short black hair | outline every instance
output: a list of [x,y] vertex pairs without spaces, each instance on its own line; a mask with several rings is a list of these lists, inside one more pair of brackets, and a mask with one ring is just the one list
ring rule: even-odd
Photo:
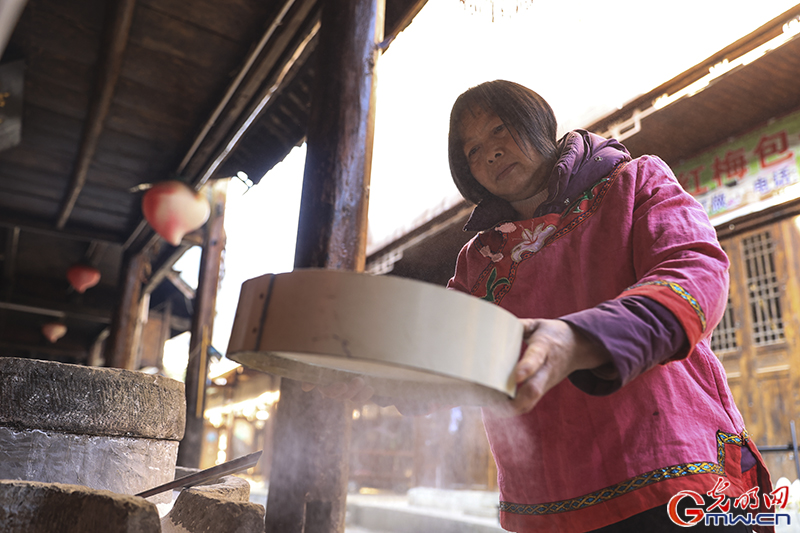
[[556,136],[557,122],[552,108],[542,97],[532,90],[519,84],[504,80],[495,80],[472,87],[457,98],[450,115],[450,125],[448,141],[448,158],[452,177],[461,194],[468,200],[476,204],[491,194],[472,176],[467,159],[464,153],[464,141],[461,130],[462,117],[465,112],[478,108],[497,115],[508,128],[515,141],[522,151],[528,153],[532,147],[550,164],[554,166],[557,156]]

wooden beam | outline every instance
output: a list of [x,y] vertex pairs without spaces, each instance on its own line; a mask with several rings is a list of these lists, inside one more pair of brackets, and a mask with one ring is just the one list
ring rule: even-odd
[[384,40],[380,44],[381,51],[386,51],[391,43],[404,29],[410,25],[412,21],[426,4],[428,0],[416,0],[415,2],[405,9],[404,15],[393,22],[391,29],[387,23],[386,33],[389,34],[384,36]]
[[[371,161],[375,98],[374,68],[378,57],[377,44],[383,40],[384,0],[327,0],[324,6],[317,50],[317,68],[307,140],[308,145],[295,262],[297,268],[324,268],[363,271],[365,260],[367,199]],[[298,382],[283,379],[274,432],[274,450],[265,523],[266,533],[302,533],[343,531],[348,473],[348,457],[352,406],[347,402],[329,400],[316,393],[304,393]]]
[[78,346],[68,345],[63,342],[52,344],[43,344],[40,342],[26,342],[15,339],[3,338],[0,342],[0,348],[5,354],[17,352],[27,352],[27,357],[32,353],[39,357],[44,354],[49,360],[74,363],[84,363],[87,359],[86,349]]
[[189,319],[174,315],[172,315],[170,323],[170,328],[177,331],[182,332],[189,331],[191,327],[191,320]]
[[182,293],[184,297],[190,300],[194,300],[196,293],[195,289],[190,286],[186,281],[181,278],[180,273],[173,270],[167,273],[166,277],[178,291]]
[[208,160],[202,160],[203,165],[196,172],[190,172],[193,181],[198,188],[214,175],[258,117],[262,115],[282,88],[286,86],[307,58],[311,50],[319,27],[318,23],[311,26],[289,56],[285,60],[275,71],[272,77],[266,81],[265,86],[239,119],[232,129],[225,135]]
[[100,310],[70,306],[53,304],[45,306],[34,302],[6,301],[0,301],[0,310],[6,310],[10,311],[34,314],[58,318],[67,318],[102,324],[107,324],[111,322],[111,317],[107,314]]
[[[297,267],[319,267],[362,271],[365,265],[367,201],[371,164],[374,121],[373,76],[372,70],[377,60],[376,31],[358,37],[369,42],[369,49],[365,50],[365,43],[354,43],[357,38],[344,32],[327,42],[321,35],[317,49],[319,65],[309,121],[308,145],[295,259]],[[376,0],[328,0],[328,5],[336,5],[356,20],[364,12],[377,12],[377,7],[367,8],[367,4],[374,4]],[[345,21],[344,14],[326,22],[330,25],[368,24],[361,20]],[[362,28],[350,27],[348,31],[366,31]],[[358,8],[348,5],[359,2]],[[353,52],[355,47],[363,56]],[[383,24],[381,7],[380,26]]]
[[739,57],[765,43],[784,32],[782,26],[800,16],[800,4],[797,4],[750,33],[715,53],[704,60],[650,91],[626,103],[621,107],[587,125],[585,129],[599,133],[607,131],[608,127],[630,117],[635,109],[643,110],[650,107],[655,99],[665,94],[672,94],[688,86],[709,74],[709,70],[722,61]]
[[[197,190],[209,179],[226,159],[245,133],[266,109],[276,94],[291,80],[299,65],[303,64],[312,48],[311,44],[319,27],[315,24],[302,35],[297,35],[297,31],[303,31],[302,24],[316,2],[306,0],[287,0],[278,15],[284,27],[280,28],[271,26],[267,29],[257,47],[262,49],[260,57],[256,58],[251,53],[226,94],[212,113],[178,167],[177,174],[189,176],[188,182]],[[154,245],[159,239],[143,219],[124,242],[123,248],[136,253]],[[297,42],[291,53],[280,55],[277,50],[283,51],[293,39]],[[261,41],[274,43],[265,50]]]
[[93,241],[90,242],[84,255],[84,259],[86,263],[92,266],[97,267],[100,263],[108,248],[108,244],[100,241]]
[[97,337],[93,343],[89,351],[89,357],[87,361],[87,366],[103,366],[104,362],[103,353],[103,347],[110,334],[110,328],[104,328]]
[[207,377],[208,348],[212,338],[216,299],[222,252],[225,246],[224,218],[227,184],[228,180],[217,180],[210,189],[211,214],[206,225],[206,237],[201,258],[198,285],[195,297],[194,313],[192,319],[191,336],[185,384],[186,396],[186,429],[179,447],[177,462],[180,466],[198,468],[202,449],[203,423],[205,399],[205,385]]
[[56,224],[57,229],[63,229],[86,182],[87,176],[111,103],[120,73],[132,23],[136,0],[116,0],[107,15],[93,97],[84,126],[81,140],[69,187],[65,196]]
[[[239,72],[197,136],[178,167],[177,173],[181,175],[195,156],[200,145],[205,142],[212,127],[217,127],[217,134],[224,134],[230,125],[225,123],[238,115],[256,92],[257,88],[273,66],[277,59],[276,55],[285,48],[286,43],[272,43],[268,49],[270,53],[265,57],[259,58],[268,42],[274,41],[275,32],[280,28],[284,35],[288,34],[285,24],[284,19],[294,4],[296,0],[285,0],[284,4],[256,45],[249,54]],[[219,121],[223,111],[230,103],[231,110]],[[243,88],[242,83],[247,75],[250,78]],[[218,140],[210,139],[210,144],[216,146]],[[201,154],[200,159],[208,158],[208,154]],[[294,23],[294,19],[289,21],[289,30]],[[251,68],[256,71],[251,75]],[[312,1],[305,3],[313,5]],[[263,70],[266,65],[267,70]]]
[[60,231],[55,229],[49,224],[45,224],[40,221],[30,217],[16,216],[12,216],[5,213],[0,216],[0,227],[12,228],[17,227],[24,231],[66,239],[81,241],[94,241],[112,244],[122,244],[123,238],[119,235],[111,233],[75,228],[68,228]]
[[157,366],[160,370],[163,370],[163,360],[165,345],[166,341],[170,339],[171,335],[172,313],[172,301],[167,298],[162,312],[160,336],[158,346],[158,351],[156,359],[158,363]]
[[721,223],[715,225],[718,239],[723,240],[745,232],[750,231],[770,223],[774,223],[786,218],[800,216],[800,199],[796,199],[778,205],[767,208]]
[[126,255],[123,261],[120,295],[115,308],[112,321],[110,334],[106,346],[105,363],[111,367],[135,370],[136,355],[133,351],[135,330],[140,307],[142,292],[142,285],[145,271],[149,264],[150,258],[148,254],[141,253],[134,255]]
[[158,266],[152,274],[144,287],[143,292],[150,295],[160,284],[172,272],[172,268],[179,259],[191,248],[196,244],[189,242],[181,242],[159,267]]

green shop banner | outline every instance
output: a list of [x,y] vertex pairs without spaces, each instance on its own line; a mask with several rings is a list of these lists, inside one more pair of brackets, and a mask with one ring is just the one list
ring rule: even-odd
[[787,187],[798,182],[798,158],[800,154],[800,111],[774,122],[762,128],[721,145],[673,168],[681,185],[701,203],[710,217],[729,212],[741,207],[785,194]]

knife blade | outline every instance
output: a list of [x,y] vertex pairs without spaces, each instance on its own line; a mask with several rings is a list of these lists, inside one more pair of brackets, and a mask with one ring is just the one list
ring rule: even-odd
[[264,450],[261,450],[250,454],[178,479],[147,490],[137,494],[135,496],[146,498],[170,490],[190,487],[234,473],[244,470],[253,466],[257,463]]

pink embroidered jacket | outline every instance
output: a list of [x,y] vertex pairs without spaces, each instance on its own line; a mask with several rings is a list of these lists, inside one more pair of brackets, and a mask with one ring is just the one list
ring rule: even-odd
[[[728,264],[702,206],[683,190],[666,164],[656,157],[645,156],[635,160],[619,159],[615,167],[556,211],[524,221],[503,221],[478,234],[461,250],[451,287],[498,304],[520,317],[557,318],[597,306],[610,300],[637,295],[652,299],[668,309],[680,323],[688,340],[688,349],[650,369],[626,369],[622,388],[606,396],[589,395],[567,379],[551,390],[530,413],[511,419],[498,419],[484,412],[484,424],[497,465],[502,526],[511,531],[589,531],[666,503],[680,490],[691,489],[704,495],[722,475],[732,482],[727,494],[737,496],[758,484],[769,493],[769,478],[760,455],[746,433],[742,417],[735,406],[721,365],[709,347],[709,336],[724,312],[728,288]],[[748,447],[759,464],[741,473],[742,446]]]

